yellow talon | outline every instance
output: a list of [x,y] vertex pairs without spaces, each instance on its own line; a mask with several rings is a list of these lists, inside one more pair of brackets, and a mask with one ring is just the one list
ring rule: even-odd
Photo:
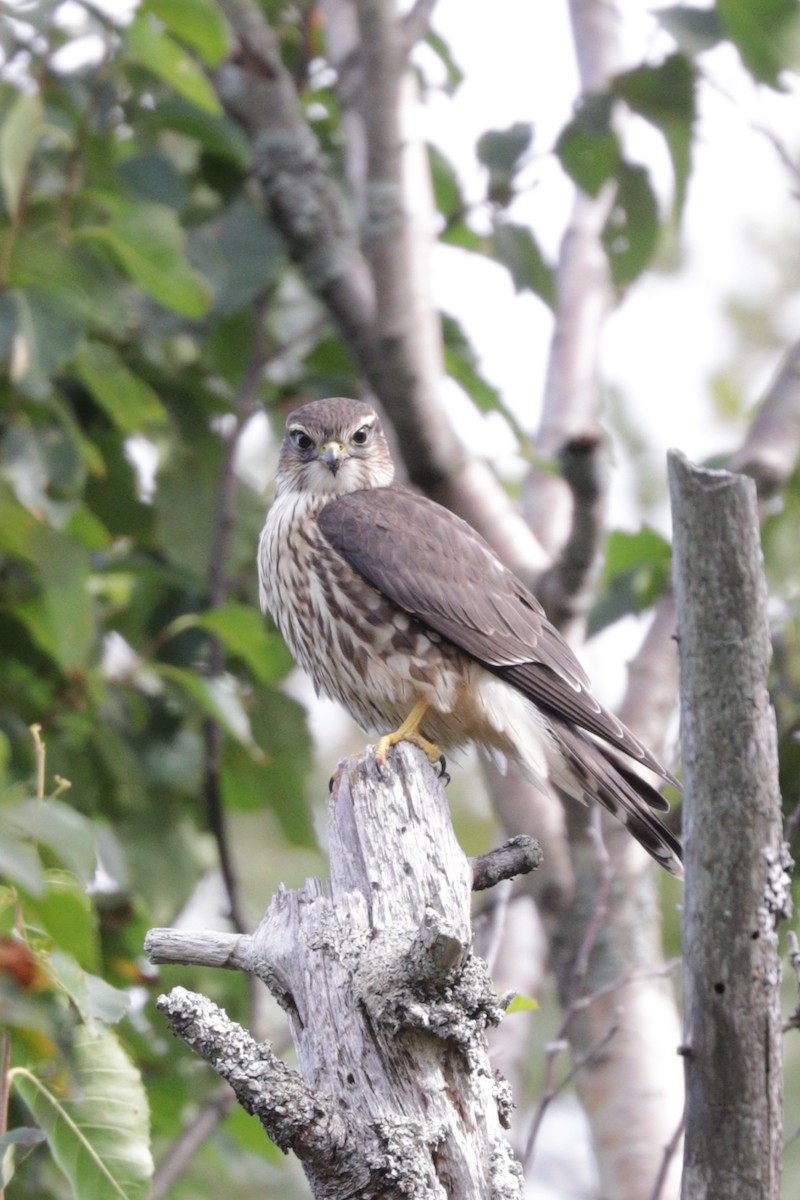
[[414,706],[409,715],[396,730],[381,737],[376,745],[376,759],[381,765],[385,762],[387,753],[391,747],[402,741],[408,741],[422,749],[433,764],[441,759],[441,752],[437,745],[424,737],[419,731],[419,727],[429,707],[428,703],[424,700],[419,700]]

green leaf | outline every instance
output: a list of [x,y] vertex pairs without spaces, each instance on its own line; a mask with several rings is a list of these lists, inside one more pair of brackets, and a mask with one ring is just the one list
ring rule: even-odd
[[508,268],[517,291],[528,289],[535,293],[552,309],[555,304],[555,282],[552,268],[546,263],[530,229],[511,223],[500,223],[495,226],[492,238],[495,257]]
[[641,273],[652,256],[658,238],[658,207],[646,170],[642,167],[623,163],[617,169],[617,189],[612,209],[603,233],[603,241],[609,260],[614,281],[619,286],[629,283]]
[[16,557],[30,560],[32,556],[31,543],[39,521],[22,505],[7,484],[0,480],[0,549]]
[[72,956],[60,950],[54,950],[46,959],[46,967],[55,985],[67,994],[87,1026],[99,1021],[105,1024],[117,1024],[130,1010],[130,997],[127,992],[113,987],[100,977],[82,969]]
[[249,716],[242,696],[239,682],[231,676],[218,676],[211,678],[164,663],[154,663],[150,669],[175,685],[206,715],[219,722],[232,737],[258,757],[263,757],[253,738]]
[[229,118],[205,112],[178,98],[160,103],[151,113],[142,113],[140,118],[142,134],[152,137],[162,129],[174,130],[194,140],[210,154],[230,161],[239,168],[247,167],[251,159],[251,149],[243,131]]
[[725,38],[725,31],[718,14],[712,9],[691,8],[684,5],[675,5],[654,10],[654,15],[659,22],[671,35],[686,54],[695,55],[711,49]]
[[531,997],[521,994],[516,994],[505,1009],[507,1014],[522,1012],[536,1011],[540,1007],[538,1001]]
[[796,0],[717,0],[716,10],[729,37],[736,47],[745,66],[756,79],[776,89],[780,88],[779,74],[782,70],[797,64],[797,39],[800,9]]
[[145,0],[140,9],[141,13],[151,13],[159,19],[171,33],[197,51],[209,66],[216,67],[228,52],[228,38],[226,26],[218,5],[212,0]]
[[18,837],[4,811],[0,810],[0,875],[21,887],[31,895],[37,897],[43,895],[45,888],[45,882],[39,857],[34,848],[27,842]]
[[223,751],[222,792],[225,804],[235,808],[250,810],[266,804],[273,809],[288,840],[295,845],[315,846],[316,842],[310,813],[305,797],[304,783],[311,756],[311,742],[304,709],[300,704],[276,689],[259,685],[255,689],[249,711],[254,736],[266,754],[266,761],[257,761],[242,747],[229,740]]
[[149,1121],[146,1097],[139,1073],[133,1067],[112,1032],[79,1028],[75,1034],[74,1057],[74,1077],[67,1095],[54,1092],[29,1070],[17,1067],[10,1073],[13,1086],[25,1102],[47,1139],[54,1160],[71,1185],[74,1196],[83,1200],[141,1200],[147,1195],[153,1167],[148,1145]]
[[[60,425],[45,420],[31,421],[22,411],[7,419],[4,437],[0,446],[0,469],[13,487],[18,500],[32,513],[60,530],[65,526],[74,512],[85,481],[85,468],[79,443],[68,424]],[[31,535],[37,536],[35,526]]]
[[89,589],[90,563],[89,551],[75,539],[39,523],[35,533],[32,548],[43,586],[38,593],[18,605],[14,613],[26,626],[35,642],[56,661],[66,674],[85,667],[94,647],[95,621]]
[[428,145],[428,156],[437,210],[450,222],[464,212],[464,203],[457,175],[452,165],[436,146]]
[[145,201],[164,205],[181,213],[186,206],[189,196],[186,180],[167,153],[153,149],[146,149],[128,155],[117,167],[117,176],[122,183],[125,191]]
[[448,375],[460,385],[482,412],[497,411],[505,417],[521,445],[527,444],[527,438],[513,413],[507,408],[499,394],[480,374],[477,357],[460,324],[453,317],[444,317],[442,322],[445,348],[445,363]]
[[255,677],[264,683],[276,683],[288,673],[292,660],[279,636],[268,629],[263,617],[250,605],[229,604],[203,613],[179,619],[176,623],[185,628],[194,625],[205,629],[219,637],[229,652],[244,661],[251,669]]
[[531,144],[533,136],[533,125],[519,122],[502,131],[490,131],[482,135],[478,142],[477,149],[478,160],[489,169],[489,199],[499,203],[507,204],[513,194],[512,187],[513,181]]
[[564,129],[560,135],[555,148],[561,164],[575,184],[589,195],[595,196],[606,181],[616,175],[621,159],[621,153],[618,139],[611,126],[611,114],[614,101],[610,93],[586,94],[580,101],[575,117]]
[[59,800],[32,798],[5,811],[5,817],[12,828],[51,850],[62,864],[70,868],[84,884],[88,884],[94,876],[96,861],[94,825],[89,819]]
[[671,550],[668,542],[652,529],[644,527],[637,533],[613,531],[607,541],[603,575],[600,587],[600,597],[590,614],[588,625],[588,636],[593,636],[625,615],[642,613],[653,604],[669,581],[671,568]]
[[75,311],[63,303],[62,299],[45,293],[34,287],[26,290],[16,289],[13,293],[16,309],[16,328],[10,370],[11,379],[21,391],[37,399],[43,399],[50,395],[53,377],[72,354],[80,338],[81,328]]
[[91,901],[84,888],[72,873],[55,869],[45,872],[45,890],[41,897],[28,900],[26,907],[26,923],[30,933],[33,919],[61,950],[72,956],[83,970],[96,971],[99,967],[99,950],[96,915]]
[[184,98],[209,113],[217,114],[221,111],[218,99],[207,77],[194,60],[170,36],[159,30],[157,25],[147,13],[142,13],[134,19],[127,32],[126,43],[129,56],[163,80]]
[[193,264],[211,284],[214,294],[214,312],[221,315],[227,315],[242,309],[274,282],[285,261],[282,244],[274,228],[245,203],[237,203],[230,206],[212,221],[194,230],[189,241],[189,255]]
[[33,1147],[45,1140],[44,1135],[40,1130],[29,1127],[23,1127],[10,1130],[0,1135],[0,1189],[6,1188],[13,1178],[16,1167],[23,1160]]
[[643,66],[616,77],[612,82],[612,91],[627,102],[629,106],[656,126],[664,136],[670,153],[675,177],[675,209],[678,216],[682,212],[691,162],[692,129],[696,116],[695,93],[696,72],[683,54],[673,54],[657,67]]
[[19,94],[4,118],[0,132],[0,177],[7,210],[13,217],[17,214],[26,180],[30,161],[44,128],[42,97],[39,93],[29,94],[24,92]]
[[170,561],[204,583],[212,551],[220,481],[222,469],[222,443],[216,436],[210,434],[203,440],[187,446],[188,438],[183,438],[183,445],[176,445],[172,456],[159,471],[159,484],[154,501],[157,536]]
[[444,90],[451,95],[455,92],[463,80],[463,72],[452,56],[449,46],[435,31],[429,29],[426,41],[429,46],[445,68],[447,75],[447,82]]
[[90,340],[80,348],[75,360],[75,372],[120,431],[126,435],[146,431],[153,426],[164,425],[168,419],[166,411],[154,390],[130,370],[110,345]]
[[82,227],[75,236],[106,247],[124,272],[146,292],[165,307],[187,317],[196,318],[204,315],[210,304],[210,292],[205,280],[187,263],[183,256],[185,234],[175,212],[162,205],[141,203],[134,206],[118,206],[108,225]]
[[59,232],[54,222],[36,211],[26,216],[25,225],[14,242],[9,272],[9,284],[18,290],[17,294],[26,293],[47,303],[58,321],[87,322],[93,330],[103,329],[117,338],[131,332],[136,326],[136,316],[131,310],[130,282],[117,269],[92,247],[78,243],[60,244]]

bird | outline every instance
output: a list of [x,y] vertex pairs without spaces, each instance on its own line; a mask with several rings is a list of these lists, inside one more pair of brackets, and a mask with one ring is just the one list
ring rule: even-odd
[[261,610],[270,613],[295,660],[311,677],[317,693],[339,702],[365,732],[380,734],[375,755],[384,763],[391,747],[404,739],[418,745],[432,761],[474,743],[504,770],[510,763],[539,788],[548,785],[584,803],[597,802],[619,820],[654,859],[674,875],[681,876],[681,843],[659,816],[670,809],[658,787],[678,782],[613,713],[594,698],[588,677],[571,648],[547,618],[539,601],[467,522],[418,491],[395,480],[395,468],[378,413],[365,402],[339,397],[309,402],[288,414],[280,450],[274,495],[257,547]]

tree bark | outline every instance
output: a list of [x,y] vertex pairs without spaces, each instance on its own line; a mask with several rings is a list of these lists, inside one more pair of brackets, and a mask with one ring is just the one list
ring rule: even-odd
[[675,451],[670,455],[670,487],[675,526],[674,546],[681,680],[682,741],[685,779],[684,818],[686,885],[683,916],[685,1016],[686,1130],[683,1200],[779,1200],[782,1120],[781,1029],[779,987],[781,972],[775,923],[790,907],[788,861],[782,841],[775,722],[767,690],[770,644],[755,486],[751,479],[695,467]]
[[[258,1116],[273,1141],[300,1157],[314,1196],[326,1200],[357,1196],[364,1200],[522,1200],[522,1176],[502,1131],[511,1109],[510,1091],[488,1066],[485,1031],[503,1016],[484,963],[471,953],[470,898],[475,876],[508,874],[502,861],[469,864],[455,839],[442,787],[421,751],[401,743],[382,768],[371,754],[341,763],[330,801],[330,883],[310,879],[300,891],[279,891],[253,936],[152,930],[145,945],[153,961],[200,963],[254,972],[266,983],[288,1014],[300,1072],[289,1071],[267,1044],[258,1044],[209,1000],[177,988],[158,1002],[173,1031],[230,1083],[240,1103]],[[503,852],[519,858],[519,869],[531,869],[537,858],[528,842]]]
[[[528,572],[541,569],[547,557],[487,464],[471,455],[444,417],[439,394],[437,315],[427,309],[418,270],[412,279],[411,262],[394,251],[410,243],[400,167],[411,157],[398,138],[409,138],[400,125],[398,110],[378,111],[399,104],[401,75],[405,73],[409,31],[388,4],[359,0],[358,15],[380,33],[363,52],[360,87],[365,91],[378,79],[378,95],[366,94],[361,105],[372,110],[375,125],[366,129],[370,177],[363,195],[367,204],[370,260],[361,251],[350,209],[301,110],[295,83],[282,62],[277,39],[255,0],[220,0],[234,41],[231,56],[216,72],[215,83],[222,106],[244,129],[252,146],[254,174],[259,180],[269,214],[310,289],[321,299],[353,359],[398,432],[400,450],[413,483],[475,525],[513,570]],[[413,305],[403,316],[390,296],[393,287]],[[415,223],[433,221],[435,214],[415,214]],[[408,324],[416,311],[417,326]]]

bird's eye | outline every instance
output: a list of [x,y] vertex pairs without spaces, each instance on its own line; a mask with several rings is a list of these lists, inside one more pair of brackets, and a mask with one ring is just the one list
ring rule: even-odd
[[296,428],[291,431],[291,437],[296,447],[302,451],[308,451],[313,447],[314,443],[312,438],[302,429]]
[[352,436],[352,442],[359,446],[365,445],[368,440],[370,432],[370,427],[366,425],[358,429]]

